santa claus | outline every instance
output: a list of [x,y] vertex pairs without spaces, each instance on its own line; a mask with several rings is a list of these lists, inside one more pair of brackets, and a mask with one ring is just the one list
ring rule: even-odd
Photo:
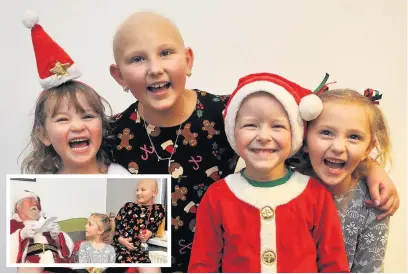
[[65,233],[60,231],[60,226],[51,219],[44,218],[41,208],[40,199],[36,194],[30,191],[25,190],[16,193],[14,200],[14,206],[12,219],[10,221],[10,257],[11,263],[38,263],[42,264],[57,263],[68,263],[67,259],[71,254],[74,246],[70,237]]

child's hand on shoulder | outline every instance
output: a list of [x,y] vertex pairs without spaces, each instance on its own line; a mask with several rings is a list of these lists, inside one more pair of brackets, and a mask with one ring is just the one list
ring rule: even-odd
[[371,200],[366,200],[365,202],[367,206],[374,207],[384,212],[376,217],[378,221],[388,216],[392,216],[396,212],[399,207],[399,196],[396,188],[391,179],[381,166],[374,164],[372,164],[367,177],[367,184],[369,189]]

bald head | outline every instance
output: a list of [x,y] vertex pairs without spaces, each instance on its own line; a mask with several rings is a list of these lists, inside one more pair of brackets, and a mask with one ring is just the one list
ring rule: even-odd
[[154,179],[141,179],[138,184],[137,186],[136,193],[136,199],[138,204],[146,205],[154,203],[154,199],[158,192],[158,185],[156,180]]
[[147,178],[148,179],[141,179],[138,184],[138,186],[139,188],[144,187],[154,190],[157,190],[158,188],[158,184],[156,180],[155,179],[151,179]]
[[171,40],[175,43],[184,48],[184,41],[178,29],[172,21],[165,17],[155,12],[140,12],[130,15],[118,28],[113,39],[113,49],[115,61],[118,65],[127,45],[132,44],[136,44],[139,42],[139,38],[144,38],[145,35],[153,33],[153,34],[162,36],[164,40]]

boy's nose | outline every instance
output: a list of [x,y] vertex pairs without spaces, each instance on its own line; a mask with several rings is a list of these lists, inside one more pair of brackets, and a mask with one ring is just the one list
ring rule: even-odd
[[258,132],[257,137],[257,141],[262,142],[266,142],[271,140],[271,136],[270,131],[267,127],[261,127]]

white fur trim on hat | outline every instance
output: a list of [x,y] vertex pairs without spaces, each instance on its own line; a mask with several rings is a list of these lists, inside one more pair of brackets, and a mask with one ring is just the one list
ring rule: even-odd
[[313,120],[318,117],[323,109],[323,105],[321,100],[318,96],[314,94],[309,94],[311,95],[304,96],[301,100],[299,106],[299,110],[302,117],[304,121],[309,121]]
[[15,191],[13,195],[13,205],[12,212],[15,212],[15,208],[18,202],[22,200],[23,199],[32,197],[38,199],[38,195],[37,195],[33,192],[26,190],[17,190],[19,191]]
[[236,151],[236,147],[234,131],[237,113],[243,100],[252,93],[263,91],[271,94],[279,101],[287,112],[291,127],[292,143],[290,156],[296,153],[300,148],[302,144],[304,135],[304,121],[303,121],[299,111],[299,107],[291,93],[281,86],[268,81],[255,81],[244,86],[234,94],[229,103],[225,119],[225,129],[227,138],[232,148]]
[[59,78],[55,75],[50,76],[44,79],[40,79],[40,83],[42,87],[42,88],[46,90],[60,85],[68,81],[73,80],[81,76],[81,72],[78,66],[74,63],[66,70],[70,74],[57,79]]

